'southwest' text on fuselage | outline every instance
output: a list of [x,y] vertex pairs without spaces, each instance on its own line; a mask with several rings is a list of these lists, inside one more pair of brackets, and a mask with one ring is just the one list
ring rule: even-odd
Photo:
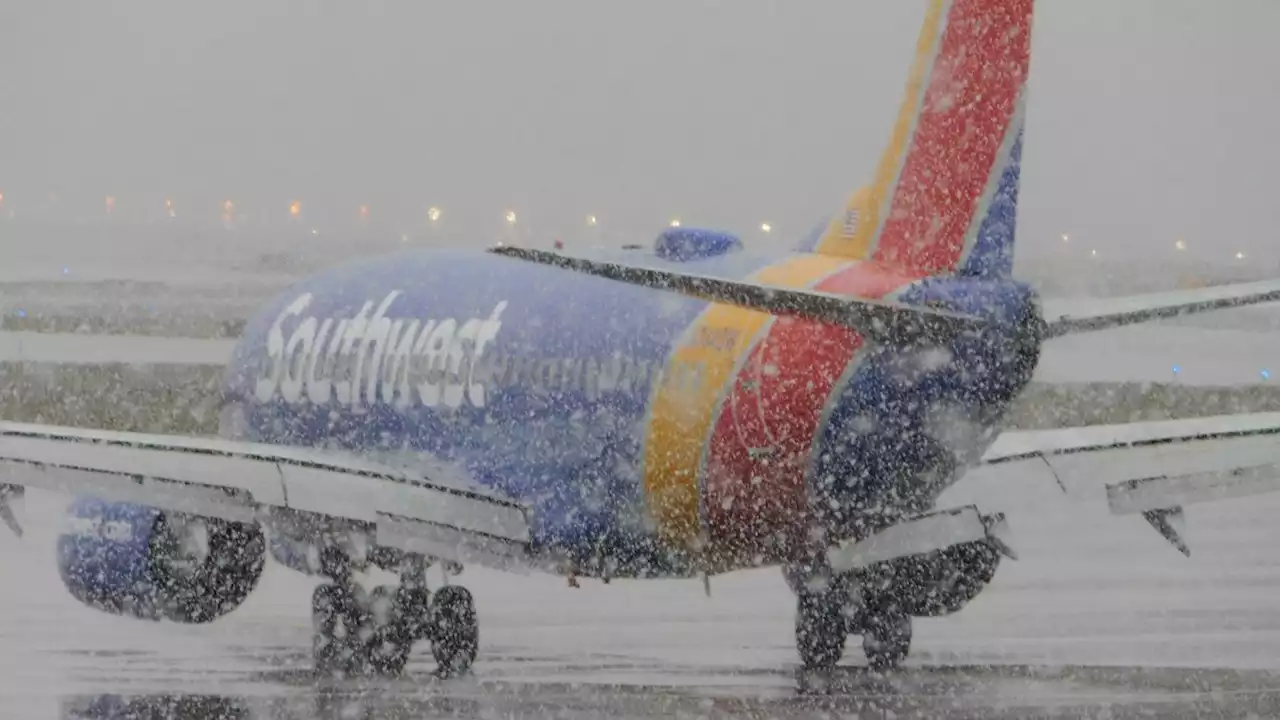
[[[590,402],[612,393],[647,393],[663,371],[662,363],[625,357],[593,358],[546,358],[499,352],[495,347],[507,301],[498,302],[487,317],[426,319],[388,317],[388,313],[401,291],[392,291],[375,307],[371,300],[350,318],[320,318],[302,315],[314,298],[310,293],[299,296],[278,315],[268,333],[265,363],[255,385],[255,398],[264,403],[278,396],[287,403],[328,404],[331,400],[343,406],[384,403],[402,410],[418,404],[432,408],[484,407],[492,389],[517,387],[526,391],[581,393]],[[683,375],[690,388],[702,381],[701,368],[680,366],[668,370]]]

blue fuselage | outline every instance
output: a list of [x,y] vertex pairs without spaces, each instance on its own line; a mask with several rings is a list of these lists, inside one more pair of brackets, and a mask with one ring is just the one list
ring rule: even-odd
[[[680,295],[474,251],[423,250],[343,267],[303,281],[274,300],[249,322],[224,379],[224,395],[237,411],[239,440],[350,450],[389,460],[409,461],[423,454],[462,466],[478,482],[529,504],[536,545],[581,559],[586,572],[607,563],[612,573],[687,572],[685,555],[663,545],[650,520],[643,477],[654,393],[677,347],[709,304]],[[1025,285],[1007,280],[932,278],[910,283],[896,299],[969,313],[991,320],[987,330],[956,339],[946,348],[862,348],[854,371],[821,403],[824,420],[810,444],[805,481],[846,508],[865,510],[893,484],[912,479],[949,456],[959,468],[976,460],[994,438],[1005,407],[1029,380],[1039,348],[1028,329],[1038,314],[1033,294]],[[719,277],[744,278],[783,259],[738,253],[684,262],[645,258],[646,264]]]

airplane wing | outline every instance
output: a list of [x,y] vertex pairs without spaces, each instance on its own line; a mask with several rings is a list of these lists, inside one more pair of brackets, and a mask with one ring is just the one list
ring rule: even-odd
[[1094,426],[1038,431],[1015,431],[1002,434],[983,458],[983,464],[1042,463],[1050,468],[1065,492],[1105,492],[1111,512],[1118,515],[1140,514],[1183,554],[1190,554],[1179,528],[1184,521],[1183,505],[1280,491],[1280,413],[1261,413],[1166,421]]
[[283,508],[353,520],[375,530],[379,544],[442,559],[515,571],[531,569],[527,508],[467,479],[460,470],[440,465],[422,473],[334,453],[291,447],[183,437],[0,422],[0,509],[6,522],[17,531],[6,500],[28,486],[240,522],[252,522],[264,509]]
[[530,248],[500,246],[488,250],[495,254],[598,276],[632,284],[667,290],[702,299],[779,315],[792,315],[853,328],[863,335],[883,344],[909,343],[925,338],[939,341],[981,326],[982,320],[971,316],[878,300],[854,298],[817,291],[795,289],[622,262],[578,257]]

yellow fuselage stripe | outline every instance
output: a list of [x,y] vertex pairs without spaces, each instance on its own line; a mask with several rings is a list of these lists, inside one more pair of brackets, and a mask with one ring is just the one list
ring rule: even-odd
[[879,224],[879,215],[890,198],[901,168],[923,96],[923,84],[930,73],[939,40],[939,30],[946,4],[945,0],[930,0],[905,92],[889,143],[884,150],[873,182],[870,187],[855,192],[850,199],[846,210],[855,209],[859,214],[856,230],[851,238],[844,235],[844,217],[834,217],[815,248],[815,252],[855,259],[866,259],[870,254]]
[[[672,352],[652,399],[644,453],[644,486],[648,509],[662,540],[672,545],[688,548],[700,537],[702,528],[699,474],[703,448],[709,438],[721,397],[739,363],[771,316],[765,313],[722,304],[712,304],[695,319]],[[752,281],[792,288],[808,287],[848,263],[846,259],[820,255],[797,255],[754,273]]]

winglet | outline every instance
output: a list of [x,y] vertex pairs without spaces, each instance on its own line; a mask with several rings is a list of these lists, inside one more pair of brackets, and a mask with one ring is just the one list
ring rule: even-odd
[[1169,542],[1185,556],[1190,557],[1190,549],[1183,537],[1186,527],[1185,514],[1181,506],[1171,508],[1150,510],[1142,512],[1143,518],[1150,524]]
[[26,490],[22,485],[0,485],[0,518],[11,531],[20,539],[23,535],[23,530],[16,516],[10,503],[11,498],[20,498],[24,496]]

